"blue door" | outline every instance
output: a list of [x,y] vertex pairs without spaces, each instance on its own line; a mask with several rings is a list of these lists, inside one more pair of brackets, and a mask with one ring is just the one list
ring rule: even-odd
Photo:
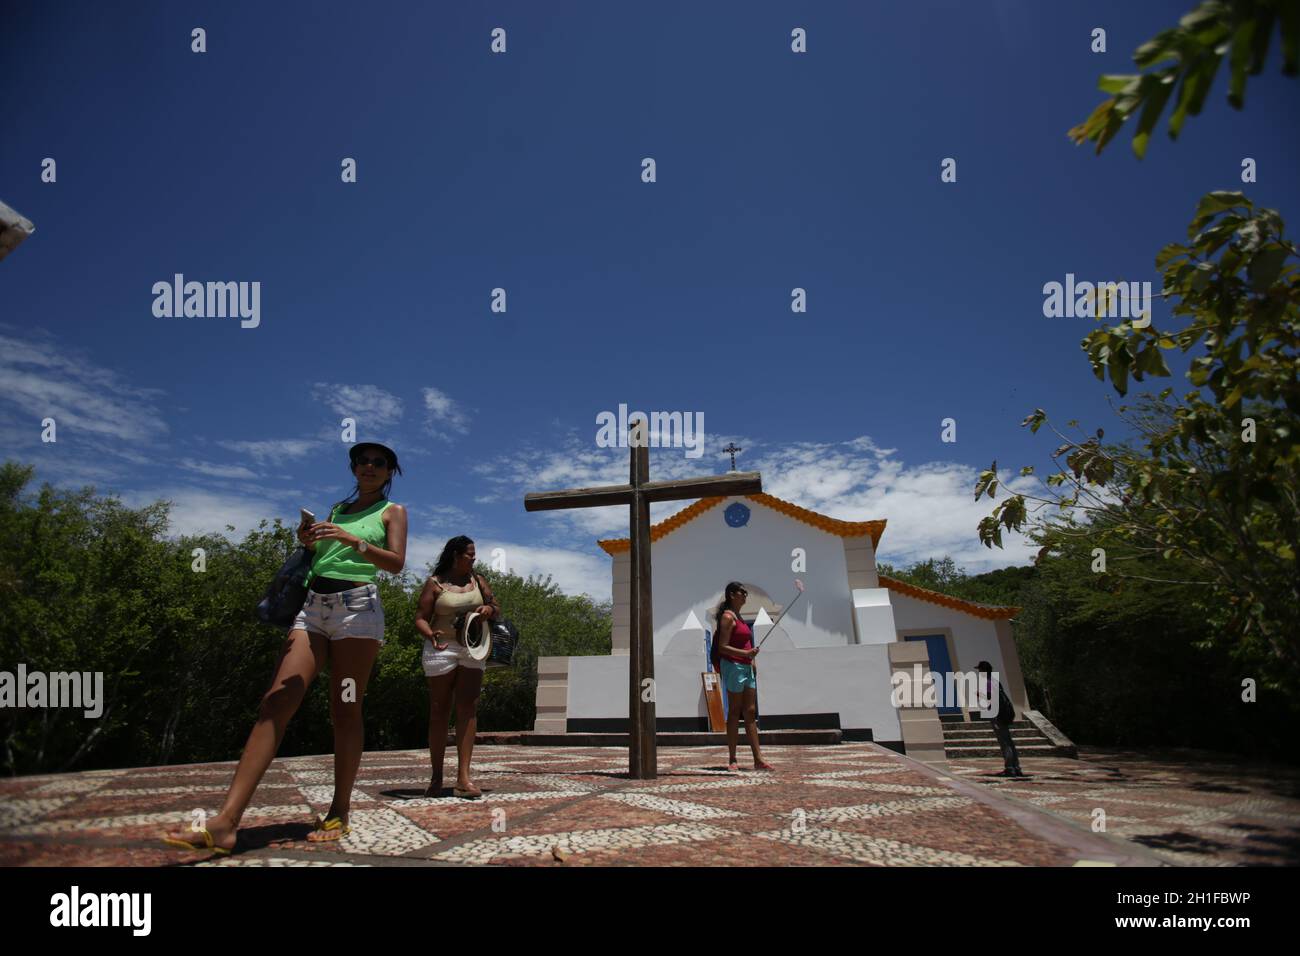
[[952,665],[944,635],[906,636],[905,641],[924,641],[927,646],[931,670],[936,676],[935,681],[940,714],[960,714],[960,708],[950,681],[944,679],[952,672]]

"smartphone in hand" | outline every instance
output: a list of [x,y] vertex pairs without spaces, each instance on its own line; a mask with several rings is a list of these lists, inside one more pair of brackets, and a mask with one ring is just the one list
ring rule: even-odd
[[300,529],[310,528],[316,521],[314,514],[305,508],[300,508]]

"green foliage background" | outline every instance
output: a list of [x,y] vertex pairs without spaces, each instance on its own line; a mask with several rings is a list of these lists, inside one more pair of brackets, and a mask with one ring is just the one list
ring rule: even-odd
[[[103,672],[105,709],[97,720],[71,709],[0,709],[0,769],[6,774],[228,760],[239,754],[272,674],[282,640],[282,632],[256,622],[253,611],[267,583],[295,545],[290,527],[264,524],[236,544],[218,534],[167,538],[168,506],[164,501],[136,510],[88,489],[69,491],[47,486],[29,493],[33,468],[6,461],[0,473],[0,670],[14,673],[20,661],[30,670]],[[480,731],[532,729],[538,656],[610,653],[610,606],[562,594],[550,579],[529,579],[480,567],[521,637],[512,667],[488,670],[478,710]],[[402,576],[379,576],[388,633],[365,697],[367,749],[408,749],[428,745],[428,694],[419,661],[422,641],[413,625],[422,577],[407,570]],[[318,679],[291,724],[280,752],[284,756],[332,751],[326,679]],[[196,548],[206,552],[206,571],[192,570]]]
[[[969,576],[950,558],[920,562],[899,570],[881,562],[878,572],[924,587],[983,604],[1022,607],[1012,626],[1031,703],[1078,744],[1126,748],[1188,748],[1300,762],[1300,750],[1293,734],[1298,714],[1294,695],[1267,690],[1263,677],[1268,661],[1243,659],[1226,646],[1206,639],[1210,625],[1188,587],[1140,581],[1092,570],[1094,538],[1062,539],[1033,566],[1007,568]],[[1249,677],[1258,684],[1256,703],[1242,701],[1242,680]],[[1122,562],[1126,556],[1111,545],[1107,559]],[[1191,571],[1161,560],[1162,572]]]

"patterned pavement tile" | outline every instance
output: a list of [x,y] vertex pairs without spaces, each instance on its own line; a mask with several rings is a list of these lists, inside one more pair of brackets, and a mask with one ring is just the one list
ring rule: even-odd
[[95,779],[84,779],[76,777],[71,777],[64,779],[56,779],[39,785],[29,791],[30,796],[50,796],[66,794],[82,794],[92,792],[107,785],[109,781],[103,778]]
[[[298,787],[303,799],[314,807],[318,807],[322,811],[327,811],[334,800],[334,786],[303,785]],[[354,787],[350,796],[350,807],[367,807],[378,802],[367,793]]]
[[[661,747],[656,780],[629,779],[625,748],[490,746],[477,747],[472,775],[484,792],[482,800],[462,800],[449,793],[456,769],[455,748],[449,748],[443,770],[445,796],[423,797],[429,774],[427,750],[364,754],[354,791],[350,835],[336,843],[316,844],[305,840],[313,814],[333,799],[333,761],[330,754],[275,760],[245,818],[239,854],[204,864],[275,866],[381,864],[392,858],[514,865],[1020,865],[1061,866],[1115,852],[1116,844],[1087,830],[1093,807],[1107,809],[1108,836],[1128,840],[1170,862],[1194,865],[1279,861],[1300,846],[1300,776],[1224,774],[1209,761],[1191,766],[1109,755],[1073,760],[1026,758],[1027,780],[991,777],[998,760],[954,760],[948,778],[873,743],[764,748],[777,773],[727,772],[725,748]],[[203,856],[151,846],[161,829],[188,827],[193,806],[219,806],[236,765],[230,763],[54,775],[0,781],[0,865],[161,865],[199,862]],[[971,798],[970,784],[991,791],[992,805]],[[563,863],[551,855],[560,846]]]
[[1012,781],[989,775],[1002,767],[999,758],[977,758],[950,762],[950,768],[964,779],[1013,798],[1040,805],[1061,816],[1090,827],[1096,807],[1106,810],[1107,833],[1151,850],[1159,858],[1175,865],[1300,865],[1300,767],[1254,765],[1226,756],[1191,752],[1143,753],[1080,748],[1079,758],[1027,758],[1021,763],[1030,778]]
[[714,790],[725,790],[774,784],[779,782],[777,777],[769,774],[761,774],[728,779],[654,785],[629,789],[627,792],[638,792],[658,794]]
[[550,864],[555,860],[551,852],[556,848],[565,854],[593,853],[642,847],[672,845],[718,839],[727,836],[729,832],[706,824],[675,823],[664,825],[585,830],[503,837],[473,841],[436,855],[436,859],[461,863],[485,863],[514,860]]
[[887,866],[1019,866],[1013,861],[981,857],[934,848],[907,844],[898,841],[828,828],[809,828],[798,832],[787,829],[758,834],[761,838],[813,849],[859,863]]
[[833,807],[806,811],[806,819],[820,822],[842,822],[882,816],[888,816],[938,810],[946,810],[970,806],[974,803],[971,799],[958,796],[930,797],[920,799]]
[[558,791],[550,789],[542,791],[516,792],[495,792],[486,790],[481,798],[471,800],[452,796],[427,798],[423,797],[386,801],[387,805],[408,815],[421,810],[428,809],[436,814],[472,810],[477,808],[519,804],[523,805],[505,810],[509,814],[528,812],[563,801],[588,796],[590,791],[584,790]]
[[337,841],[340,852],[394,856],[424,849],[440,842],[438,836],[424,829],[407,817],[390,809],[361,809],[351,812],[349,822],[351,832]]
[[952,789],[944,787],[923,786],[842,779],[804,778],[805,782],[818,786],[858,789],[886,793],[891,793],[921,795],[951,795]]
[[[45,820],[16,827],[9,832],[21,835],[85,834],[93,836],[108,832],[120,837],[151,839],[166,829],[188,827],[192,821],[189,814],[172,811],[129,814],[120,816]],[[244,816],[245,826],[271,819],[282,819],[291,814],[295,822],[310,820],[310,808],[302,803],[295,805],[249,807]],[[205,811],[208,816],[217,814],[214,808]]]
[[826,780],[845,779],[863,776],[886,775],[905,772],[906,768],[899,766],[895,767],[881,767],[822,772],[804,776],[806,782],[818,782]]
[[740,812],[699,803],[695,803],[665,798],[643,793],[620,793],[603,794],[604,799],[615,800],[633,806],[654,810],[687,820],[695,820],[718,819],[742,816]]
[[38,820],[59,808],[74,802],[75,796],[66,795],[35,798],[0,800],[0,830],[15,828],[32,821]]
[[341,860],[303,860],[295,858],[275,857],[242,857],[234,856],[200,862],[194,865],[202,867],[367,867],[373,864],[357,863]]

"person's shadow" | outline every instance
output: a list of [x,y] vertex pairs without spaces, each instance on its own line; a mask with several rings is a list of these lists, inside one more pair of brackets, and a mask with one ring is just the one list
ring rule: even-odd
[[[428,793],[427,788],[409,789],[394,789],[378,791],[382,797],[397,800],[405,800],[429,798],[449,798],[455,796],[453,787],[445,784],[437,793]],[[492,788],[480,787],[483,797],[493,792]],[[468,801],[482,798],[459,798]]]
[[[306,842],[309,834],[316,830],[312,824],[304,822],[293,822],[241,827],[238,832],[236,844],[231,856],[237,857],[242,854],[289,842],[297,843]],[[190,866],[214,860],[230,858],[224,855],[212,854],[208,856],[182,862],[179,866]],[[196,847],[196,852],[202,852],[202,847]]]

